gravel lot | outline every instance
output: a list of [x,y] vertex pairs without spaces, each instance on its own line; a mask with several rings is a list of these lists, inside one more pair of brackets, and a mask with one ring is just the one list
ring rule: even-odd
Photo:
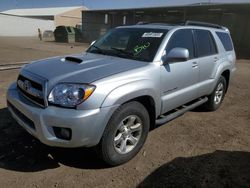
[[29,61],[55,56],[68,54],[79,53],[83,52],[89,44],[78,43],[70,44],[61,43],[49,42],[39,41],[38,38],[24,37],[0,37],[0,50],[1,48],[0,57],[0,65],[3,64]]
[[[8,85],[17,79],[18,70],[0,71],[0,187],[100,187],[214,187],[250,187],[250,60],[237,60],[237,66],[238,70],[232,82],[223,104],[217,112],[189,112],[177,119],[150,132],[145,146],[135,159],[121,166],[111,168],[102,163],[91,149],[68,149],[52,148],[42,144],[27,133],[14,121],[6,108],[5,96]],[[10,63],[31,60],[64,54],[77,53],[81,52],[87,45],[67,45],[50,42],[41,42],[34,38],[0,38],[0,63]]]

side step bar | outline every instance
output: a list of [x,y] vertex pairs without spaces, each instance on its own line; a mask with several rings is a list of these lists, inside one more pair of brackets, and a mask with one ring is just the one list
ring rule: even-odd
[[189,105],[185,105],[181,107],[183,108],[177,110],[177,111],[174,112],[160,118],[156,120],[156,125],[162,125],[182,115],[186,112],[191,110],[205,103],[206,101],[207,103],[208,98],[206,97],[204,98],[202,98],[195,102]]

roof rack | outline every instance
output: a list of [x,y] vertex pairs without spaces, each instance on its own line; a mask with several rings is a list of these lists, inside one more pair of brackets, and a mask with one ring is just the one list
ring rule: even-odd
[[[156,25],[171,26],[177,26],[180,24],[174,23],[162,23],[158,22],[160,23],[154,22],[139,22],[135,25]],[[182,24],[183,26],[183,23]]]
[[139,22],[135,24],[137,25],[144,25],[151,24],[149,22],[139,21]]
[[158,25],[171,26],[177,26],[179,24],[173,23],[149,23],[152,25]]
[[210,23],[197,21],[188,20],[183,22],[169,23],[162,23],[146,22],[139,22],[135,25],[149,25],[147,24],[156,25],[160,25],[175,26],[179,25],[190,26],[198,26],[207,27],[219,29],[228,30],[227,28],[217,24]]
[[210,23],[197,21],[192,21],[188,20],[183,24],[185,25],[200,26],[206,27],[210,27],[220,29],[225,29],[223,27],[217,24]]

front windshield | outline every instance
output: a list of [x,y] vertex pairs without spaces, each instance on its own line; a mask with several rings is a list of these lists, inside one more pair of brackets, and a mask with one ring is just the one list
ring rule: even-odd
[[99,40],[92,45],[87,51],[87,52],[91,53],[95,53],[114,56],[148,62],[152,62],[161,43],[164,37],[168,31],[161,29],[139,28],[117,28],[110,31],[106,34]]

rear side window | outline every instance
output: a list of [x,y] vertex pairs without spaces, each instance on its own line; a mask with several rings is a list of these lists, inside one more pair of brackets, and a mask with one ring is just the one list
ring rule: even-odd
[[190,29],[182,29],[177,31],[176,31],[171,37],[169,41],[166,49],[166,53],[169,53],[173,48],[177,48],[177,47],[181,48],[185,48],[189,50],[189,55],[191,60],[194,56],[194,46],[192,30]]
[[223,45],[226,51],[231,51],[233,50],[233,46],[231,38],[228,33],[218,32],[216,32],[216,33]]
[[197,42],[197,47],[198,57],[201,57],[213,55],[218,53],[216,44],[215,43],[214,39],[210,31],[206,30],[195,30]]

